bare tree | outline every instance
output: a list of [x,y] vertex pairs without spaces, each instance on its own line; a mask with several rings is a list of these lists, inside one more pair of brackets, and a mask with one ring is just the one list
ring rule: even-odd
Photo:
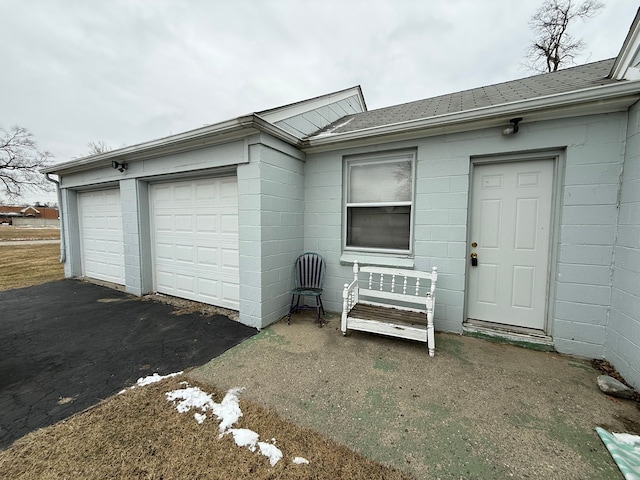
[[585,0],[580,3],[573,0],[545,0],[541,6],[531,18],[530,25],[536,35],[536,39],[527,51],[527,67],[538,72],[552,72],[567,64],[573,64],[575,58],[583,49],[585,45],[581,39],[577,39],[568,33],[568,28],[577,19],[586,20],[595,16],[605,6],[597,0]]
[[96,142],[92,141],[87,144],[89,148],[89,155],[95,155],[108,152],[112,150],[112,148],[107,144],[103,141],[98,141]]
[[38,171],[44,167],[50,165],[53,155],[47,151],[42,152],[37,150],[37,145],[31,132],[26,128],[15,125],[8,130],[0,128],[0,185],[9,198],[15,199],[21,196],[25,190],[34,191],[52,191],[52,184]]

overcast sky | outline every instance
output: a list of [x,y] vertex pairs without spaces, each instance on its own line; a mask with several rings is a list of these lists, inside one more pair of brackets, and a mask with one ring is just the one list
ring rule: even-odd
[[[41,150],[50,150],[58,163],[88,154],[87,142],[102,141],[114,148],[150,140],[361,84],[369,110],[532,75],[523,66],[527,44],[534,38],[527,22],[543,0],[175,0],[0,0],[0,127],[7,129],[15,123],[31,130]],[[606,5],[599,15],[586,23],[576,22],[572,34],[585,40],[587,47],[578,64],[617,56],[639,4],[632,0],[602,0]]]

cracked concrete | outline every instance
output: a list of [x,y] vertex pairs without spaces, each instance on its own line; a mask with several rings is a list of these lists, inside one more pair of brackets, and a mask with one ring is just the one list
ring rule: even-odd
[[601,392],[595,382],[599,373],[592,368],[589,361],[552,352],[541,352],[475,338],[443,333],[436,333],[436,356],[430,359],[424,344],[357,332],[342,337],[339,316],[327,313],[325,327],[316,328],[313,313],[307,312],[292,317],[291,326],[284,319],[204,365],[189,372],[188,377],[220,388],[245,387],[244,397],[274,410],[285,418],[314,429],[378,461],[396,466],[417,478],[459,479],[464,478],[597,479],[608,480],[621,477],[615,464],[594,430],[597,425],[612,431],[637,434],[640,427],[640,412],[633,401],[609,397]]

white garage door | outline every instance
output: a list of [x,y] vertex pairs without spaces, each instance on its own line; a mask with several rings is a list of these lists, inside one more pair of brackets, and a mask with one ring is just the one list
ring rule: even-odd
[[155,288],[158,292],[220,306],[237,310],[239,305],[238,230],[238,197],[236,176],[153,184],[150,189],[151,219]]
[[97,191],[79,193],[78,200],[80,227],[82,268],[83,276],[120,284],[125,284],[123,237],[120,198],[119,189],[110,189]]

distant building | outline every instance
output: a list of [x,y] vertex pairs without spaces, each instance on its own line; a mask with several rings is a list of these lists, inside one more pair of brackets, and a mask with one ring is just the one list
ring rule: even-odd
[[40,226],[59,227],[59,213],[57,208],[40,206],[10,206],[0,205],[0,224],[6,224],[20,226]]

